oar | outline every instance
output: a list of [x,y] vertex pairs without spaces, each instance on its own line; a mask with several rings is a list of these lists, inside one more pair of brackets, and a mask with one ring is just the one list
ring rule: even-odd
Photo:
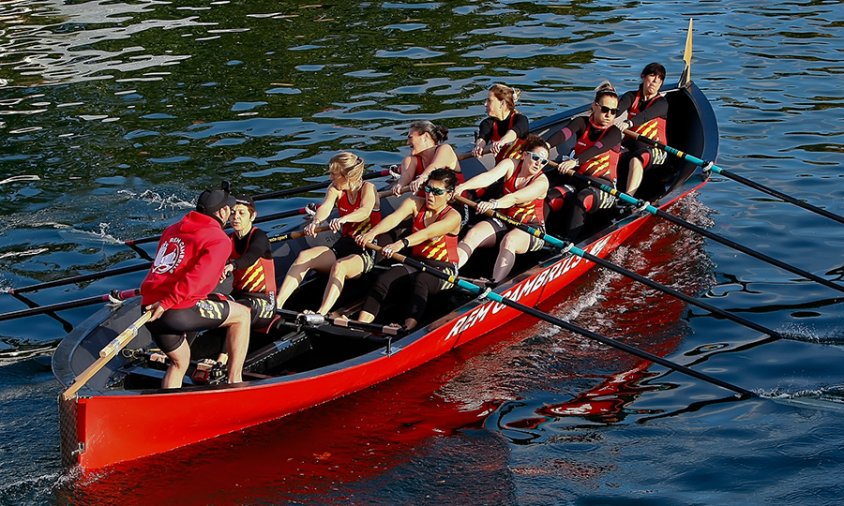
[[81,282],[99,279],[111,276],[140,271],[150,268],[153,262],[144,262],[146,263],[105,270],[94,273],[85,274],[46,282],[17,288],[11,288],[6,291],[12,295],[48,288]]
[[146,311],[133,323],[99,351],[99,357],[80,374],[76,377],[74,382],[62,395],[63,400],[67,401],[73,398],[80,389],[122,349],[135,337],[142,326],[149,320],[152,315],[152,311]]
[[[258,217],[254,221],[255,224],[286,218],[308,213],[308,207],[307,207],[280,212]],[[150,236],[138,239],[125,241],[125,244],[131,247],[134,247],[134,245],[159,241],[161,234],[154,236]]]
[[844,224],[844,216],[839,215],[800,200],[774,189],[748,179],[742,176],[720,167],[711,162],[708,162],[662,143],[627,129],[625,129],[624,134],[639,141],[667,152],[679,158],[701,167],[705,170],[710,170],[742,184],[758,190],[780,199],[786,202],[794,204],[800,207],[838,222]]
[[[307,236],[307,233],[303,230],[299,231],[296,231],[270,237],[269,240],[272,243],[289,240],[292,239],[296,239]],[[327,231],[331,231],[330,226],[322,226],[316,228],[315,233],[318,234]]]
[[[549,244],[566,252],[588,260],[612,271],[623,275],[650,287],[668,294],[715,314],[777,339],[784,338],[780,333],[739,316],[687,295],[677,290],[638,274],[608,260],[601,258],[575,246],[574,244],[545,233],[541,230],[522,223],[494,210],[489,210],[484,214],[502,221],[544,241]],[[475,209],[478,203],[457,195],[454,199]]]
[[4,321],[56,311],[86,306],[109,301],[111,297],[120,300],[125,300],[136,296],[140,294],[139,289],[129,289],[131,290],[115,291],[109,294],[99,295],[56,304],[42,306],[0,314],[0,321]]
[[[255,201],[282,197],[304,193],[326,188],[332,183],[328,181],[281,190],[256,195],[252,196]],[[366,173],[363,177],[364,180],[374,179],[379,177],[392,175],[390,169],[384,169],[384,170]]]
[[[85,274],[17,288],[9,288],[6,293],[16,294],[36,291],[42,289],[99,279],[122,274],[141,271],[150,268],[153,262],[144,262],[146,263],[105,270],[94,273]],[[261,217],[255,220],[255,223],[294,216],[307,213],[307,207],[304,208],[277,213]],[[155,236],[132,241],[126,241],[126,243],[139,244],[137,243],[157,241],[161,236]]]
[[[614,196],[625,202],[669,221],[732,248],[810,280],[839,291],[844,292],[844,287],[814,274],[796,267],[723,237],[659,209],[649,203],[626,194],[586,176],[572,171],[566,171],[576,178],[584,181],[588,184]],[[554,164],[556,162],[549,162],[549,165]]]
[[[503,305],[508,306],[562,328],[639,357],[659,364],[671,369],[705,381],[736,393],[738,398],[755,398],[756,394],[748,390],[673,362],[658,356],[586,329],[510,299],[492,291],[486,290],[459,277],[451,275],[429,266],[415,259],[394,252],[391,259],[423,271],[457,286],[469,292],[489,299]],[[367,247],[380,252],[382,248],[377,245],[369,243]]]

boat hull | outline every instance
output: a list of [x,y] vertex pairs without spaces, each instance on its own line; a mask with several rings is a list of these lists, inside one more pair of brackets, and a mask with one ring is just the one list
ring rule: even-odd
[[[523,316],[518,310],[482,299],[475,299],[398,341],[390,350],[380,349],[346,361],[310,371],[234,385],[200,387],[175,391],[156,390],[130,391],[108,389],[106,371],[79,392],[78,398],[60,402],[63,459],[66,465],[79,465],[85,472],[163,452],[276,419],[364,389],[412,369]],[[595,265],[575,256],[557,255],[521,274],[496,291],[523,304],[535,307],[576,281]],[[689,102],[694,121],[687,119],[695,133],[683,143],[684,150],[712,160],[717,152],[717,130],[709,103],[693,84],[679,91]],[[643,213],[634,213],[578,245],[595,256],[605,257],[631,238],[653,216]],[[62,361],[79,355],[78,348],[84,346],[90,355],[100,346],[97,341],[85,342],[84,335],[93,333],[103,321],[113,317],[109,310],[103,310],[85,323],[73,339],[69,336],[57,352],[54,362],[57,377],[68,386],[76,375],[73,367]],[[659,205],[663,209],[705,183],[705,175],[691,167],[687,167],[691,175],[669,193]],[[138,307],[128,305],[116,311],[138,316]],[[105,334],[98,342],[108,342]]]

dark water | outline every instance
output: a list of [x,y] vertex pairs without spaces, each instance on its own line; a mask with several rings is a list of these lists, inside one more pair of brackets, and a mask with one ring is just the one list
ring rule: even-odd
[[[590,89],[605,77],[624,90],[635,87],[641,66],[659,59],[677,79],[688,17],[695,17],[694,78],[713,104],[721,131],[719,165],[844,215],[842,51],[843,2],[390,2],[319,4],[284,2],[60,2],[45,0],[0,3],[0,178],[36,176],[0,184],[0,287],[9,288],[138,262],[122,240],[154,234],[185,212],[198,191],[225,178],[249,193],[270,191],[320,177],[326,161],[339,149],[356,149],[370,164],[387,165],[400,160],[408,121],[426,117],[446,124],[459,151],[469,146],[489,84],[502,81],[525,90],[520,108],[533,119],[588,101]],[[64,322],[46,315],[0,323],[0,504],[61,503],[322,503],[649,504],[837,504],[844,493],[839,477],[844,468],[841,294],[659,222],[614,256],[621,264],[790,336],[778,342],[617,277],[597,271],[546,309],[764,395],[762,399],[734,402],[716,387],[638,361],[543,324],[521,323],[381,386],[281,421],[80,481],[60,474],[55,398],[60,390],[42,359],[18,359],[14,353],[50,344],[91,313],[90,307],[59,313]],[[842,226],[717,176],[700,194],[676,207],[674,213],[830,280],[842,281]],[[127,275],[29,294],[38,303],[52,303],[138,285],[139,276]],[[303,205],[303,199],[261,203],[262,214]],[[27,307],[9,295],[0,295],[0,312]]]

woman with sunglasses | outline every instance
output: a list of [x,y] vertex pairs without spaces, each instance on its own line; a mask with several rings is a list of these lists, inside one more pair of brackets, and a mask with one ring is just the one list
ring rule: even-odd
[[[549,144],[558,148],[558,152],[563,152],[563,145],[574,141],[573,156],[559,164],[558,169],[561,175],[571,171],[602,180],[608,185],[614,187],[617,179],[616,170],[620,153],[622,133],[613,123],[618,112],[618,96],[614,88],[607,80],[595,89],[595,97],[591,107],[591,115],[574,118],[548,139]],[[577,239],[583,227],[586,215],[601,210],[612,209],[615,199],[611,195],[570,176],[557,176],[552,179],[547,201],[549,209],[549,227],[562,230],[558,231],[571,240]]]
[[230,220],[233,230],[230,236],[232,243],[232,252],[221,276],[221,281],[229,275],[233,276],[231,299],[251,309],[251,327],[265,332],[275,316],[275,301],[276,283],[274,263],[269,239],[264,231],[252,226],[257,214],[253,199],[247,196],[238,196],[232,210]]
[[[550,147],[541,137],[531,134],[526,137],[522,149],[520,159],[506,158],[491,169],[476,176],[457,187],[455,191],[459,194],[463,191],[487,187],[499,180],[504,179],[503,194],[500,198],[479,202],[477,208],[478,214],[493,209],[520,222],[544,230],[544,201],[550,184],[542,169],[548,162]],[[493,283],[498,284],[506,278],[514,264],[516,255],[540,249],[543,244],[542,240],[518,229],[512,229],[498,219],[489,218],[473,226],[458,245],[459,267],[463,266],[477,247],[493,247],[497,242],[500,249],[493,268]]]
[[502,84],[495,84],[489,90],[485,106],[488,117],[480,123],[476,142],[472,152],[472,156],[479,157],[484,153],[485,146],[489,145],[489,151],[495,154],[496,163],[508,157],[518,158],[523,151],[521,146],[529,132],[529,122],[527,117],[516,110],[516,103],[519,98],[521,91]]
[[329,161],[329,171],[332,182],[312,221],[305,229],[306,234],[312,237],[316,236],[318,227],[326,220],[335,206],[338,210],[338,217],[328,221],[329,230],[343,234],[332,246],[316,246],[300,252],[283,280],[277,299],[277,304],[280,309],[301,283],[308,271],[312,269],[329,273],[329,278],[318,313],[327,314],[339,298],[346,279],[354,279],[371,270],[374,265],[374,253],[357,245],[353,237],[366,232],[381,220],[378,194],[374,183],[363,181],[364,160],[350,152],[340,152]]
[[[389,259],[395,253],[407,250],[410,256],[435,268],[456,273],[458,235],[461,223],[461,214],[448,204],[453,197],[457,178],[452,170],[440,168],[431,172],[424,187],[425,198],[414,196],[403,200],[397,209],[367,232],[356,237],[356,241],[361,246],[373,242],[377,236],[393,229],[406,219],[413,217],[411,233],[403,238],[383,247],[382,254]],[[412,285],[410,297],[402,297],[405,312],[404,327],[409,330],[415,328],[424,314],[429,297],[452,286],[433,275],[403,264],[397,264],[379,276],[363,303],[358,320],[365,322],[374,321],[386,299],[391,287],[398,281],[408,279]]]
[[451,146],[445,142],[448,135],[448,128],[436,125],[429,121],[413,121],[410,126],[407,138],[407,144],[411,149],[411,154],[403,159],[401,166],[401,174],[399,180],[393,187],[393,194],[400,195],[407,186],[410,191],[420,197],[424,197],[423,186],[432,171],[437,168],[447,168],[457,173],[461,172],[456,154]]
[[[637,90],[624,93],[619,100],[619,113],[627,112],[627,119],[615,122],[622,130],[629,129],[645,137],[666,144],[666,123],[668,111],[668,102],[659,92],[665,78],[665,66],[655,62],[645,66],[640,75],[641,83]],[[664,164],[667,154],[663,151],[652,147],[636,139],[625,139],[622,144],[628,151],[621,158],[619,169],[619,177],[625,184],[625,193],[633,195],[640,187],[645,169],[651,166]]]

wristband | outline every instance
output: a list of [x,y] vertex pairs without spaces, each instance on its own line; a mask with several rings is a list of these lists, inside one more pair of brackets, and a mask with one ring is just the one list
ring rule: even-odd
[[404,246],[404,248],[409,248],[410,246],[410,241],[406,238],[402,238],[401,241]]

